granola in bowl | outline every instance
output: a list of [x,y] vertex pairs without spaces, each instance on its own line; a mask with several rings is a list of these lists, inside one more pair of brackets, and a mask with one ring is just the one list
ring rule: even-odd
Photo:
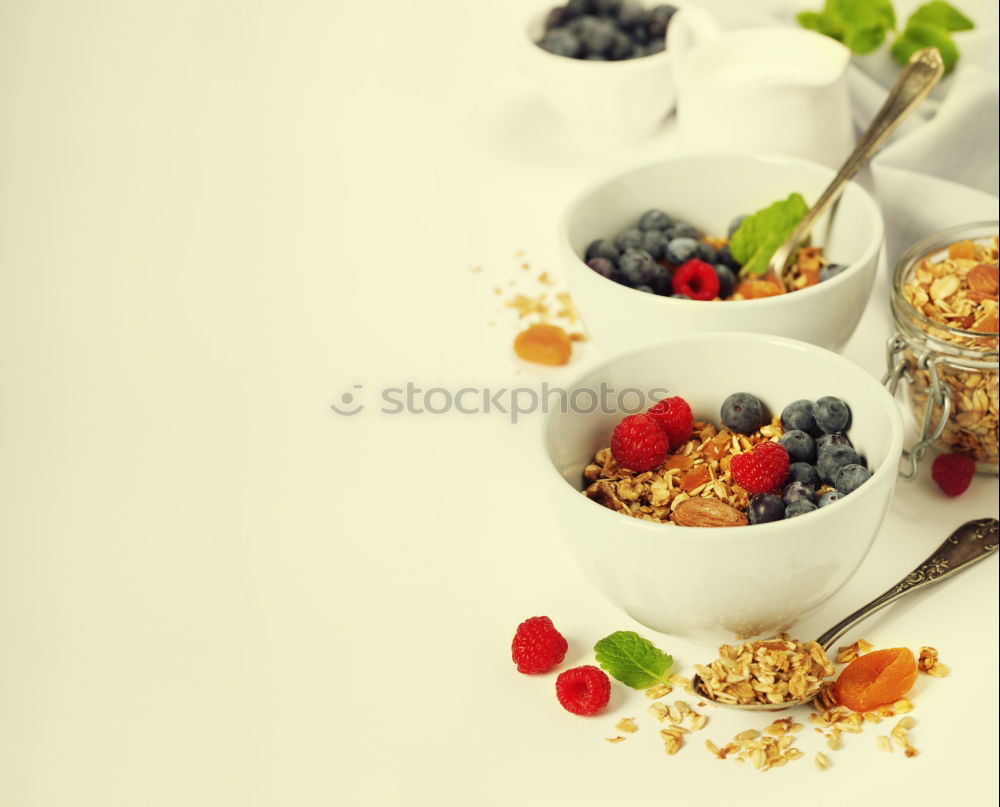
[[677,509],[684,501],[697,497],[715,500],[743,512],[747,509],[751,494],[733,481],[730,465],[733,457],[763,442],[777,440],[783,433],[779,417],[775,417],[749,435],[739,434],[705,421],[695,421],[690,438],[653,470],[636,473],[620,465],[609,448],[600,449],[583,473],[588,484],[585,490],[587,496],[605,506],[632,517],[663,523],[677,523]]

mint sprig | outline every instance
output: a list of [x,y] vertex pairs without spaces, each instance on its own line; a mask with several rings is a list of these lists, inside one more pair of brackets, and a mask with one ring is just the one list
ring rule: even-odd
[[631,631],[618,631],[597,642],[594,647],[597,662],[607,673],[621,682],[635,689],[645,689],[657,683],[668,684],[667,673],[674,661],[671,656],[662,652],[646,639]]
[[[798,23],[803,27],[838,40],[855,53],[864,54],[872,52],[884,43],[889,33],[896,31],[896,15],[890,0],[826,0],[821,11],[802,11],[797,16]],[[957,9],[944,0],[933,0],[916,9],[891,44],[890,53],[897,63],[904,66],[912,54],[924,47],[935,46],[941,52],[946,74],[953,69],[959,58],[959,50],[950,34],[975,28],[973,22]]]
[[792,193],[786,199],[777,201],[765,208],[746,217],[731,237],[729,245],[733,258],[741,264],[740,277],[758,277],[767,271],[770,259],[807,212],[808,207],[803,197],[797,193]]

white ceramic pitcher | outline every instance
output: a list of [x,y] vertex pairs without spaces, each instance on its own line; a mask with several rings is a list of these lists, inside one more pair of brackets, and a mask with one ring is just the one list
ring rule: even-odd
[[687,150],[710,151],[716,150],[776,153],[806,158],[838,168],[855,143],[847,81],[850,51],[835,40],[797,27],[757,27],[722,32],[711,17],[698,8],[684,7],[675,16],[668,31],[667,50],[673,58],[678,94],[677,105],[678,127],[682,146]]

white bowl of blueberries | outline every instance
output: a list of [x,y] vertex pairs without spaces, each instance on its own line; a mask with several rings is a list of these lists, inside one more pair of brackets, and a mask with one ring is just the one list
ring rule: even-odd
[[754,332],[790,337],[833,350],[841,349],[855,329],[869,300],[883,240],[883,220],[875,200],[857,184],[849,182],[833,213],[822,216],[813,229],[810,246],[797,254],[791,278],[795,290],[783,291],[782,284],[762,270],[794,222],[813,204],[835,174],[831,168],[797,158],[749,154],[700,154],[665,159],[621,171],[588,186],[570,202],[559,224],[558,237],[569,290],[594,343],[603,350],[619,350],[644,341],[703,332],[731,331]]
[[665,49],[666,34],[678,6],[665,4],[645,6],[633,0],[569,0],[564,4],[540,12],[529,21],[524,38],[524,63],[540,94],[554,113],[574,134],[592,139],[621,140],[641,138],[657,129],[674,106],[676,98],[671,61]]

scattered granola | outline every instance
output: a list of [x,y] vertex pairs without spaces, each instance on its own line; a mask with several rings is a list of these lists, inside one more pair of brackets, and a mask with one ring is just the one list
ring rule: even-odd
[[623,718],[615,724],[615,728],[619,731],[631,734],[638,731],[638,727],[633,718]]
[[826,770],[829,766],[829,760],[825,754],[821,752],[817,752],[815,758],[815,764],[819,770]]
[[779,704],[791,701],[809,700],[819,693],[823,679],[833,675],[834,668],[821,647],[814,641],[802,643],[783,633],[773,640],[745,642],[737,648],[725,644],[719,647],[719,658],[707,666],[695,664],[695,668],[701,679],[702,694],[717,702],[731,704]]
[[932,647],[921,647],[919,652],[918,665],[918,669],[934,677],[944,677],[948,675],[950,671],[946,665],[938,661],[938,651]]
[[866,652],[870,652],[874,646],[862,638],[850,645],[838,648],[836,658],[837,663],[847,664]]
[[[904,277],[899,291],[911,310],[902,313],[907,325],[927,335],[935,351],[941,350],[934,342],[944,346],[945,360],[937,364],[937,373],[951,397],[951,410],[945,429],[935,444],[942,450],[966,454],[981,463],[995,465],[998,461],[998,423],[999,419],[997,354],[998,348],[998,312],[1000,308],[998,273],[998,237],[978,241],[961,241],[951,244],[945,252],[925,256]],[[909,385],[911,405],[918,423],[922,421],[925,406],[933,388],[931,370],[920,364],[912,348],[908,348],[906,358],[912,370],[913,384]],[[933,406],[932,421],[936,423],[941,413],[940,406]],[[969,360],[981,362],[978,366],[968,364]]]
[[606,742],[613,744],[623,742],[626,738],[620,735],[613,737],[605,738]]

